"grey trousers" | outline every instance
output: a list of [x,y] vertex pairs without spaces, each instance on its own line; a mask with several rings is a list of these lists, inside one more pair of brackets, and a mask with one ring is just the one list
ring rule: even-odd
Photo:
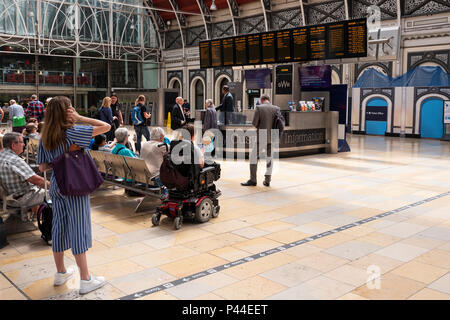
[[257,165],[261,155],[264,154],[266,161],[266,166],[265,181],[270,182],[272,173],[273,166],[272,155],[272,148],[270,143],[265,146],[261,146],[261,153],[259,147],[259,141],[255,147],[251,150],[249,158],[250,158],[250,180],[256,183],[257,181]]

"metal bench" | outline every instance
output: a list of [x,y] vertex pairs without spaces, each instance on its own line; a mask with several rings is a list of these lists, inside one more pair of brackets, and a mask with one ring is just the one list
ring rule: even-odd
[[151,176],[144,160],[107,153],[99,151],[90,150],[89,153],[96,164],[99,172],[103,174],[105,183],[109,184],[139,193],[144,194],[144,198],[135,209],[135,212],[141,212],[144,203],[151,198],[156,198],[160,199],[162,195],[162,188],[151,183],[159,176]]

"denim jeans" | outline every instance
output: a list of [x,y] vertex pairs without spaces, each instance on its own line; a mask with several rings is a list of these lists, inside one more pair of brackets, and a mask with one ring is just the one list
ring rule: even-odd
[[143,134],[147,141],[150,141],[150,134],[149,130],[147,126],[136,126],[134,127],[137,137],[137,141],[136,146],[137,152],[141,153],[140,152],[141,148],[141,142],[142,136]]

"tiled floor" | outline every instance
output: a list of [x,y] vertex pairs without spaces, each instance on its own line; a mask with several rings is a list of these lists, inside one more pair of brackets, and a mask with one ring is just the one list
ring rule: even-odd
[[[224,194],[220,199],[221,211],[219,217],[203,224],[185,223],[179,231],[173,230],[171,221],[164,217],[159,227],[152,227],[149,212],[135,214],[136,199],[125,196],[122,189],[102,188],[91,197],[94,246],[87,254],[91,272],[107,277],[108,284],[103,288],[85,296],[78,295],[79,274],[62,287],[52,287],[55,269],[50,248],[40,239],[38,230],[8,237],[10,245],[0,250],[0,299],[117,299],[275,248],[450,191],[450,143],[438,141],[349,135],[351,152],[334,155],[324,154],[282,159],[276,164],[271,188],[262,187],[263,170],[259,171],[259,186],[251,188],[239,185],[249,177],[248,164],[241,161],[222,161],[222,177],[217,184]],[[140,295],[137,299],[431,299],[450,299],[450,195],[351,228],[244,263],[156,292]],[[66,265],[75,264],[72,254],[67,252]]]

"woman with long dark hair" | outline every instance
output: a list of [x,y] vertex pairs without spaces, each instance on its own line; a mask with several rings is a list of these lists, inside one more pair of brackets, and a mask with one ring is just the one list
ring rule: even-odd
[[[65,268],[64,259],[64,251],[71,249],[80,270],[80,294],[84,294],[100,288],[106,283],[104,277],[97,277],[89,274],[86,257],[86,251],[92,247],[92,237],[89,195],[83,196],[65,196],[61,194],[54,175],[51,176],[49,193],[52,203],[53,214],[52,229],[52,249],[57,271],[54,280],[54,286],[62,285],[74,275],[75,270],[71,267]],[[61,95],[50,100],[46,112],[45,121],[39,146],[37,163],[41,172],[50,170],[52,161],[64,153],[65,149],[74,144],[82,148],[88,149],[91,138],[110,130],[110,125],[100,120],[80,116],[72,106],[70,99]],[[74,125],[78,122],[82,122],[89,125]]]

